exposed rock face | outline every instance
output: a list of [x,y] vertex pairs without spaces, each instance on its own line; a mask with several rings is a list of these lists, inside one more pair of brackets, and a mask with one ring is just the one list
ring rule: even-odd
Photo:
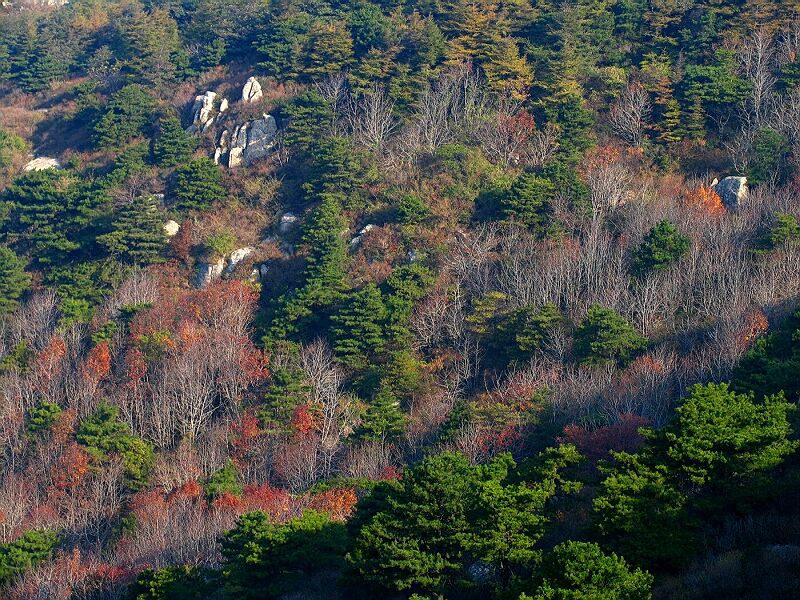
[[279,228],[280,233],[288,233],[298,222],[298,217],[294,213],[288,212],[283,214],[280,220]]
[[57,159],[48,157],[37,157],[27,163],[24,167],[24,172],[47,170],[45,169],[61,168],[61,164]]
[[242,93],[242,103],[246,104],[254,102],[259,100],[263,97],[263,93],[261,85],[255,77],[250,77],[244,85]]
[[226,273],[230,273],[234,271],[238,265],[240,263],[248,256],[254,252],[254,249],[250,247],[245,247],[233,251],[229,256],[228,261],[228,265],[226,269]]
[[350,241],[350,246],[358,246],[362,241],[364,236],[372,230],[376,226],[373,224],[368,224],[358,232],[360,233]]
[[224,271],[225,261],[223,258],[219,258],[216,262],[203,262],[198,265],[195,283],[196,287],[202,288],[210,284],[214,280],[220,277]]
[[176,236],[180,229],[180,224],[173,220],[168,220],[164,225],[164,230],[167,237],[171,237]]
[[192,109],[192,124],[187,130],[191,132],[203,132],[209,129],[213,124],[219,114],[228,109],[228,100],[223,98],[218,109],[214,106],[217,96],[216,92],[211,91],[207,91],[202,95],[196,96]]
[[274,146],[277,132],[277,123],[271,115],[264,114],[262,119],[247,122],[237,127],[229,138],[223,133],[220,137],[219,145],[215,154],[218,163],[227,151],[228,157],[227,164],[228,168],[235,168],[241,165],[248,166],[254,162],[269,155]]
[[714,190],[720,197],[724,205],[730,210],[736,210],[747,197],[748,193],[747,177],[728,176],[724,178],[715,185],[712,186]]

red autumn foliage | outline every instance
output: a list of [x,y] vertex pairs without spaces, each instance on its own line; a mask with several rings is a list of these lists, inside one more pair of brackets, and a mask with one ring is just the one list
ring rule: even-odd
[[642,444],[644,439],[638,430],[648,425],[648,421],[643,417],[631,414],[621,414],[617,423],[592,429],[573,424],[565,427],[563,437],[558,441],[575,445],[582,454],[594,462],[607,456],[610,450],[616,451],[635,452]]
[[73,442],[67,446],[59,457],[51,473],[51,477],[55,490],[62,493],[75,488],[81,483],[90,470],[90,458],[87,452],[77,443]]
[[233,456],[234,460],[240,463],[244,461],[251,449],[253,440],[261,434],[259,419],[254,415],[252,411],[245,411],[238,420],[234,421],[230,426],[231,436],[231,445],[233,449]]
[[769,329],[769,322],[764,313],[759,310],[749,312],[745,315],[743,327],[744,333],[739,341],[739,346],[743,349],[747,348],[755,339],[763,335]]
[[298,434],[305,436],[313,433],[316,429],[316,424],[315,419],[308,405],[306,404],[300,404],[295,410],[291,421],[291,425]]
[[262,485],[249,485],[244,487],[242,498],[246,510],[251,511],[259,510],[264,512],[270,516],[271,520],[278,521],[286,519],[290,513],[291,509],[292,497],[286,490],[273,487],[267,484]]
[[211,506],[215,510],[239,512],[244,506],[244,501],[240,498],[228,492],[225,492],[212,500]]
[[83,370],[84,377],[94,381],[99,382],[107,376],[111,368],[111,360],[110,349],[107,342],[101,341],[90,350],[84,363]]

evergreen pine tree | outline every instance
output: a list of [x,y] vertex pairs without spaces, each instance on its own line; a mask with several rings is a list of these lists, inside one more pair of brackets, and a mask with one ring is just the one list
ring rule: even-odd
[[144,265],[155,263],[163,260],[162,254],[167,240],[163,225],[165,218],[153,196],[140,196],[121,208],[112,225],[112,232],[99,237],[98,242],[107,248],[112,255],[116,255],[122,260],[131,264]]
[[551,201],[556,189],[550,180],[531,173],[523,173],[514,182],[502,202],[502,206],[505,218],[515,220],[525,225],[541,238],[545,236],[550,232],[553,216]]
[[381,385],[375,397],[368,403],[367,410],[353,436],[357,439],[372,441],[394,441],[403,433],[406,419],[400,407],[399,401],[387,386]]
[[368,284],[362,289],[352,293],[345,300],[342,306],[332,317],[332,332],[334,339],[333,347],[338,359],[350,367],[358,369],[366,367],[383,347],[385,340],[383,325],[387,311],[380,291],[375,284]]
[[225,189],[222,185],[222,175],[218,166],[208,158],[199,158],[191,161],[175,170],[171,179],[169,187],[170,194],[174,199],[175,208],[182,211],[191,210],[203,210],[208,208],[216,201],[224,199],[226,194]]
[[312,80],[341,72],[350,65],[353,59],[353,43],[350,33],[344,23],[331,21],[329,22],[316,22],[311,26],[303,55],[303,77],[308,80]]
[[152,144],[152,152],[155,163],[162,167],[172,167],[186,162],[191,156],[197,145],[197,138],[184,131],[180,121],[175,113],[169,113],[161,118],[158,124],[157,132]]
[[0,246],[0,317],[10,313],[17,307],[20,298],[30,284],[30,277],[24,272],[25,262],[21,259],[10,249],[4,246]]
[[155,107],[155,102],[153,98],[141,85],[131,84],[122,88],[113,94],[105,110],[99,120],[94,125],[94,137],[98,146],[105,149],[122,146],[133,138],[144,134],[151,121],[153,111]]

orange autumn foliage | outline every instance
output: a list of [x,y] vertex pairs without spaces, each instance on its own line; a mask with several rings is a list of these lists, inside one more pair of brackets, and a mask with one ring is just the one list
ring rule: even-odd
[[709,186],[701,185],[694,190],[687,192],[684,197],[685,203],[688,207],[699,212],[710,216],[719,217],[726,213],[726,209],[719,195]]
[[336,488],[322,492],[311,497],[310,502],[310,507],[319,511],[327,513],[332,520],[343,521],[347,519],[352,513],[358,500],[356,492],[353,488]]
[[83,366],[83,373],[86,378],[95,381],[99,381],[106,377],[110,371],[111,367],[111,360],[110,349],[107,342],[101,341],[90,350]]

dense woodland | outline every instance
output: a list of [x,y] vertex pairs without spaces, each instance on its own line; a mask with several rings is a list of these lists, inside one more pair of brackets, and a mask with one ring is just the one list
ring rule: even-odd
[[[0,597],[13,599],[511,599],[800,598],[800,22],[797,3],[779,0],[564,0],[73,0],[61,7],[6,1],[0,11]],[[236,167],[224,128],[252,142],[255,122],[270,133],[268,152]],[[749,190],[739,203],[725,202],[711,182],[729,176],[747,177]],[[31,168],[33,157],[54,159],[48,168]]]

